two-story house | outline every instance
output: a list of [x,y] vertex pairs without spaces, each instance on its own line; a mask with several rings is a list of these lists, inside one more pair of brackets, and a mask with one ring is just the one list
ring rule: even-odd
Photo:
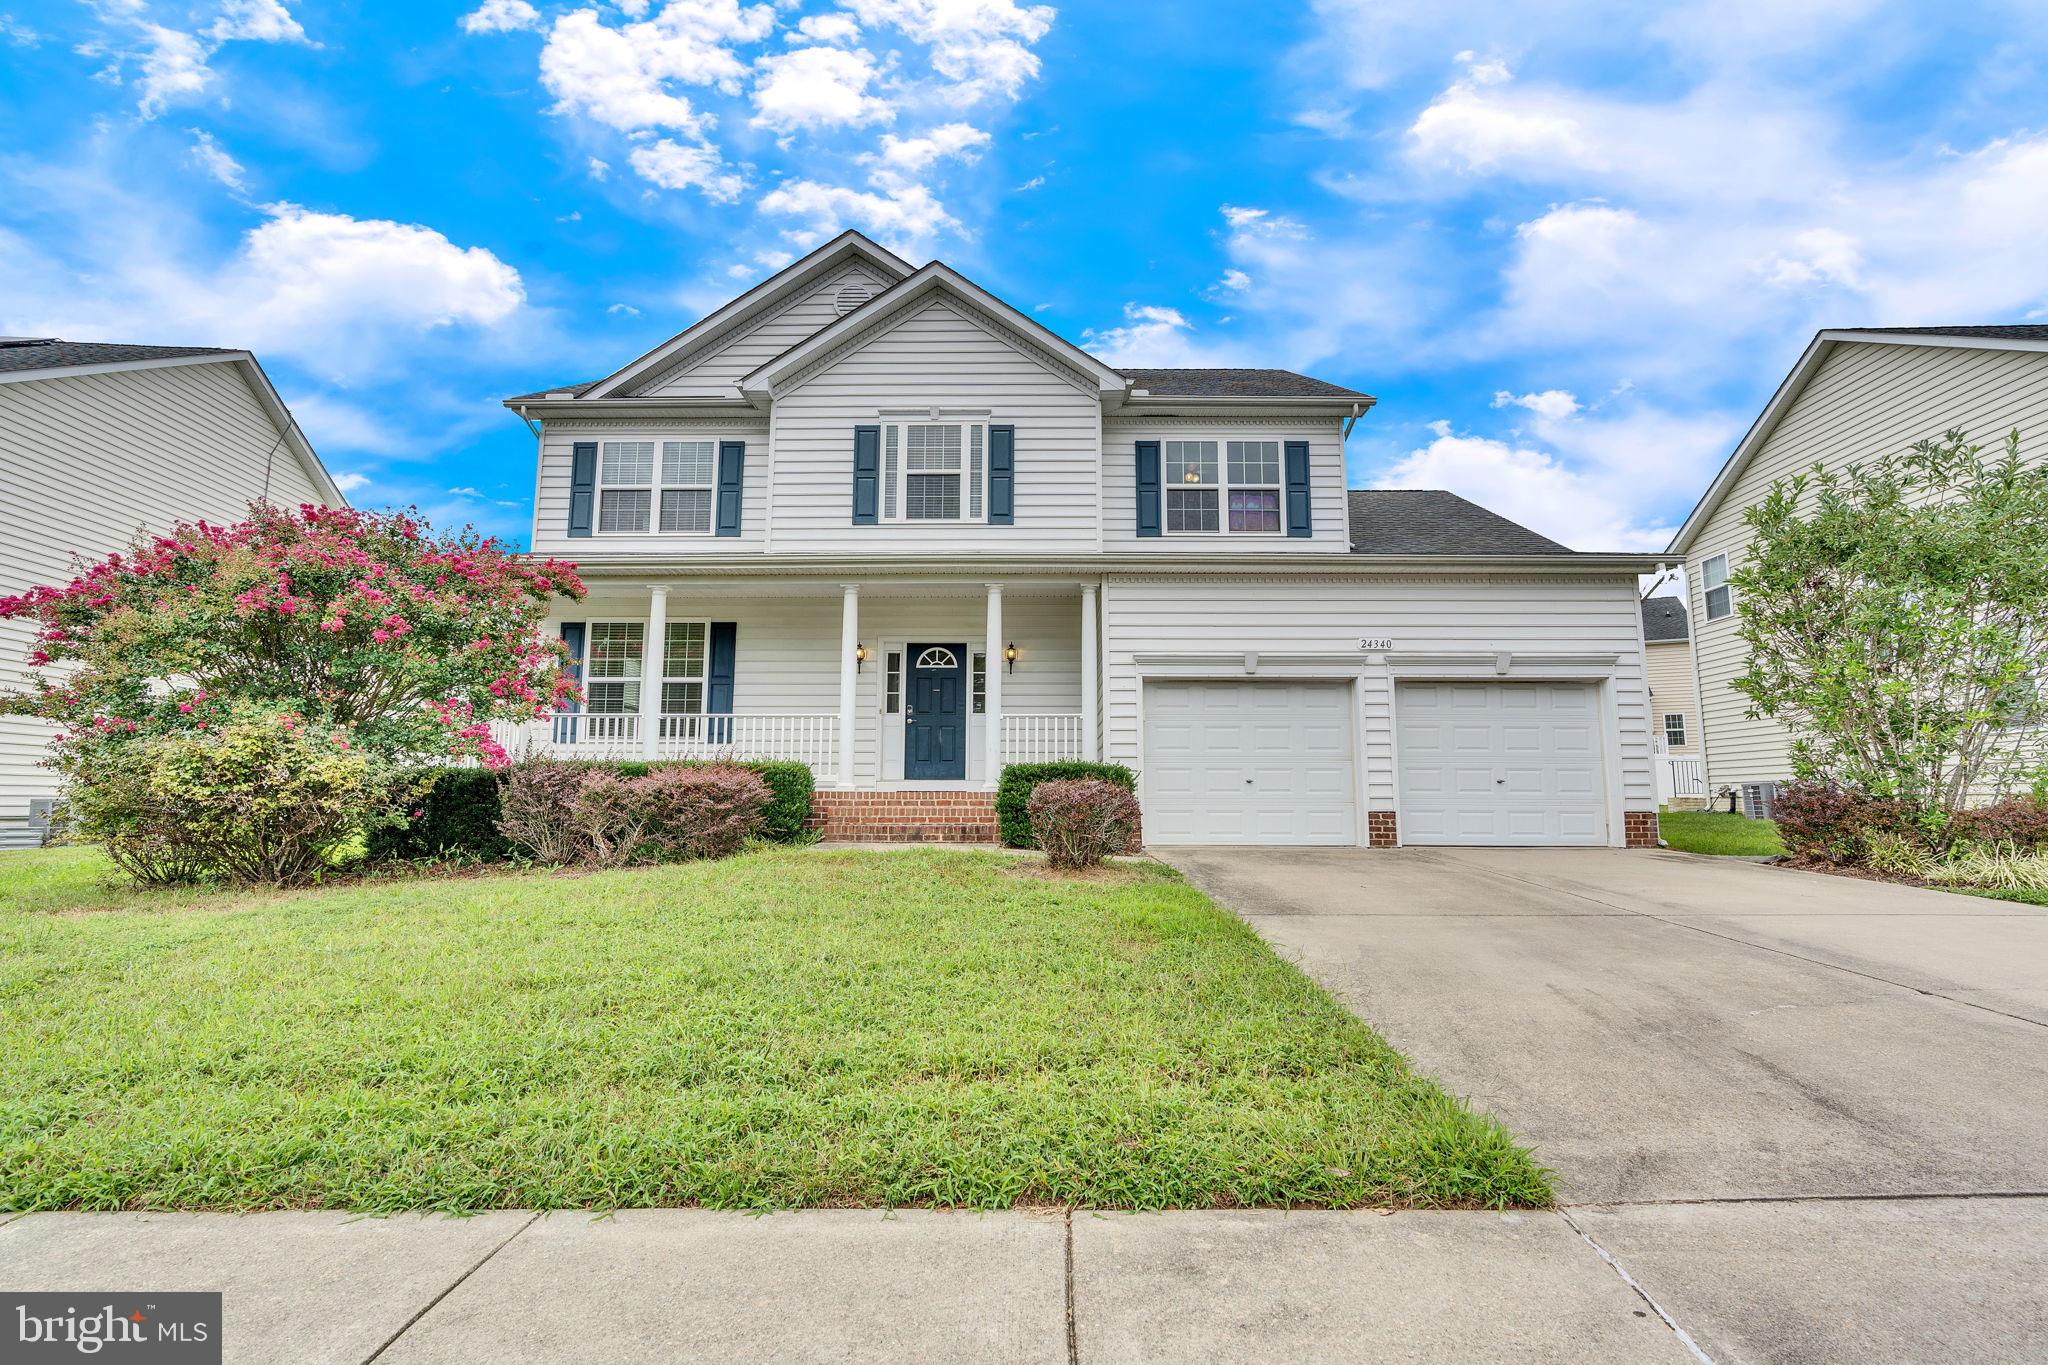
[[1343,442],[1372,397],[1286,371],[1113,369],[937,261],[917,268],[849,231],[607,376],[506,400],[539,438],[533,551],[577,561],[591,594],[558,628],[580,667],[586,705],[537,726],[530,737],[556,753],[642,757],[720,754],[803,759],[816,771],[826,832],[916,836],[984,821],[1001,767],[1017,761],[1105,758],[1135,768],[1151,843],[1652,843],[1655,837],[1649,706],[1635,576],[1655,562],[1643,556],[1576,553],[1447,493],[1347,491]]
[[[345,500],[251,353],[234,349],[67,341],[49,337],[0,337],[0,597],[71,580],[75,555],[91,561],[127,547],[138,533],[165,530],[178,519],[234,523],[246,518],[249,502],[342,504]],[[33,845],[43,839],[58,792],[58,776],[44,764],[52,728],[32,718],[0,716],[0,847]],[[35,633],[29,621],[0,621],[0,692],[26,690],[32,677],[25,661]]]

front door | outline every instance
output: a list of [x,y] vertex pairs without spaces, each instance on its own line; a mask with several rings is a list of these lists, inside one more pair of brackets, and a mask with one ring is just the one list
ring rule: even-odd
[[960,780],[966,777],[966,724],[967,656],[963,645],[910,644],[905,652],[910,660],[905,723],[905,778],[911,780]]

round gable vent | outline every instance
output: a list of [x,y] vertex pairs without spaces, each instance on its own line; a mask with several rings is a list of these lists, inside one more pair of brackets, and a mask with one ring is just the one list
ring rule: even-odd
[[837,291],[834,302],[836,314],[842,317],[853,311],[873,297],[874,291],[868,284],[848,284]]

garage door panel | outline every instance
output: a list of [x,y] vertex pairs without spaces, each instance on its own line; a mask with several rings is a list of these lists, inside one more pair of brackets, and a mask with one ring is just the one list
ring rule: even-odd
[[1605,807],[1605,776],[1595,688],[1587,684],[1472,683],[1399,685],[1396,698],[1401,832],[1405,843],[1606,844],[1609,837]]
[[1352,691],[1348,683],[1220,682],[1148,683],[1145,693],[1144,801],[1147,839],[1159,843],[1349,844],[1357,841]]

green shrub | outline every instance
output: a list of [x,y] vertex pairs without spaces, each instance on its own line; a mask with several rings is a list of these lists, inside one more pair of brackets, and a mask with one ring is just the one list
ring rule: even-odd
[[482,768],[441,768],[422,775],[431,785],[414,803],[408,824],[378,829],[370,837],[369,854],[373,860],[418,860],[445,857],[468,857],[490,862],[507,860],[516,850],[499,831],[501,774]]
[[1032,790],[1044,781],[1099,779],[1114,783],[1128,790],[1135,790],[1136,774],[1125,765],[1110,763],[1071,761],[1007,765],[1002,771],[996,797],[999,837],[1005,845],[1020,848],[1037,847],[1031,828],[1029,804]]
[[[423,799],[415,800],[409,826],[377,831],[370,842],[371,856],[380,859],[420,859],[442,857],[469,857],[484,861],[504,861],[519,850],[502,832],[504,774],[477,768],[446,768],[424,775],[434,783]],[[758,830],[759,837],[778,843],[802,843],[810,836],[806,826],[815,784],[809,766],[795,761],[767,761],[720,764],[697,762],[652,763],[636,761],[585,766],[606,769],[628,779],[644,776],[658,768],[738,767],[758,776],[771,793]]]

